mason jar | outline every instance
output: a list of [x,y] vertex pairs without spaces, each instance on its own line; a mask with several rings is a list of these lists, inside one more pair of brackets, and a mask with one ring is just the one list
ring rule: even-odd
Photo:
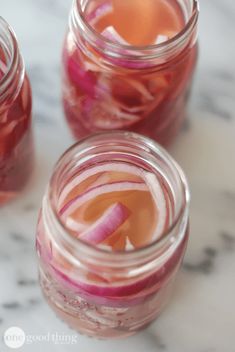
[[25,67],[18,45],[16,37],[13,31],[3,18],[0,17],[0,205],[17,196],[23,189],[32,171],[33,163],[33,158],[32,117],[32,100],[30,83],[25,71]]
[[[113,28],[107,27],[102,35],[92,27],[91,23],[112,8],[112,0],[74,0],[69,20],[69,26],[66,36],[63,49],[63,103],[66,119],[74,136],[78,140],[95,132],[106,131],[111,131],[119,129],[135,132],[145,135],[165,145],[169,144],[177,134],[187,114],[187,104],[190,94],[197,58],[197,28],[199,9],[197,0],[172,0],[176,4],[175,17],[180,12],[184,21],[181,30],[172,37],[167,35],[158,37],[157,44],[141,46],[128,44],[113,33]],[[138,1],[135,5],[147,3]],[[139,14],[141,20],[144,15]],[[130,29],[132,23],[130,18]],[[153,23],[153,27],[158,24]]]
[[[72,328],[87,335],[102,338],[117,338],[131,335],[146,326],[158,316],[166,305],[185,252],[189,234],[188,226],[189,220],[189,191],[187,182],[182,170],[164,149],[150,139],[128,132],[115,132],[98,134],[83,140],[69,149],[61,158],[55,167],[44,197],[38,223],[36,245],[39,262],[40,283],[47,302],[60,318]],[[149,228],[153,219],[147,207],[147,193],[140,194],[140,185],[135,181],[115,181],[123,184],[120,192],[131,190],[125,196],[125,206],[131,205],[130,210],[132,218],[128,224],[117,223],[120,219],[116,208],[115,219],[102,208],[107,207],[107,202],[118,202],[118,188],[107,177],[110,171],[118,173],[118,177],[128,177],[127,172],[134,171],[136,175],[145,175],[150,182],[149,186],[157,197],[153,196],[159,210],[162,203],[157,222],[153,229],[154,234],[158,231],[158,235],[149,240]],[[86,198],[98,218],[94,223],[89,220],[88,208],[84,209],[77,204],[76,216],[84,219],[69,224],[62,216],[74,204],[69,195],[76,186],[76,202]],[[98,245],[98,241],[88,241],[88,237],[111,235],[109,241]],[[128,235],[132,244],[119,245],[122,234]],[[78,232],[84,232],[85,220],[87,223],[86,236],[77,237]],[[123,232],[114,232],[119,225]],[[99,183],[96,175],[101,176]],[[113,229],[112,220],[116,221]],[[104,199],[100,198],[103,193]],[[123,188],[124,183],[127,188]],[[100,215],[104,212],[105,216]]]

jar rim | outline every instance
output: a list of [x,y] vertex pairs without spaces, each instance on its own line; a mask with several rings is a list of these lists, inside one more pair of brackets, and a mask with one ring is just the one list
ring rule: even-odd
[[[198,20],[199,10],[199,0],[188,0],[192,2],[192,10],[189,18],[184,27],[177,35],[170,39],[162,43],[142,46],[128,45],[116,43],[103,36],[92,27],[87,20],[82,9],[81,0],[74,0],[73,12],[71,18],[72,23],[80,29],[85,37],[98,46],[102,42],[105,46],[106,52],[108,55],[108,50],[112,53],[117,54],[121,49],[122,57],[129,59],[133,59],[137,60],[141,58],[142,59],[149,60],[160,57],[169,53],[174,52],[179,46],[184,44],[187,39],[192,33]],[[98,44],[97,42],[92,39],[94,38],[98,39]],[[124,52],[128,50],[128,54]]]
[[[9,52],[10,59],[7,65],[7,69],[0,81],[0,99],[3,96],[14,78],[15,75],[18,68],[20,59],[22,59],[19,52],[17,38],[15,33],[11,26],[8,23],[1,15],[0,18],[0,34],[2,33],[3,37],[6,40],[5,43],[7,45]],[[23,72],[24,70],[24,64],[23,66]]]
[[[132,132],[116,131],[114,132],[107,132],[99,133],[84,139],[70,147],[61,157],[55,166],[54,171],[49,183],[43,203],[43,214],[48,213],[48,216],[52,222],[52,227],[62,240],[64,243],[69,244],[71,248],[75,249],[84,253],[88,251],[91,256],[95,254],[96,258],[102,258],[102,261],[105,255],[107,260],[115,265],[114,258],[118,259],[117,265],[120,265],[120,256],[125,263],[125,259],[136,259],[136,257],[143,260],[150,256],[155,256],[156,254],[164,245],[169,244],[175,248],[182,238],[177,241],[173,233],[175,228],[183,223],[186,228],[188,223],[190,196],[189,188],[187,180],[183,171],[179,165],[174,160],[167,151],[155,142],[148,138]],[[183,194],[183,201],[177,214],[172,222],[171,226],[163,233],[160,239],[158,239],[143,247],[128,251],[119,251],[111,252],[105,249],[88,243],[72,236],[66,228],[58,216],[55,204],[56,202],[54,190],[60,168],[63,168],[63,164],[67,159],[72,160],[75,158],[79,148],[85,147],[85,143],[92,143],[96,141],[100,138],[103,142],[108,136],[113,140],[118,137],[121,140],[125,139],[129,141],[131,139],[139,144],[143,143],[145,147],[161,156],[162,160],[165,162],[176,172],[181,183],[181,190]]]

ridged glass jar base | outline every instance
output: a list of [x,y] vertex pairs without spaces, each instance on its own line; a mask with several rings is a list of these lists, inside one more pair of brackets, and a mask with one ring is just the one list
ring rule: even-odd
[[[40,266],[39,276],[43,294],[49,305],[60,319],[64,321],[73,329],[80,333],[91,337],[95,337],[101,339],[113,339],[124,338],[133,335],[147,326],[160,315],[168,301],[174,281],[175,274],[165,286],[161,290],[139,304],[131,307],[117,308],[94,304],[90,303],[74,293],[64,289],[55,279]],[[145,313],[143,318],[143,310]]]

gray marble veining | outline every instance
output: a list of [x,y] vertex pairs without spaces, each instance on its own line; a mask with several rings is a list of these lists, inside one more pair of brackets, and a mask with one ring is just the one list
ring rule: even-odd
[[[55,351],[120,352],[162,351],[171,352],[234,352],[235,312],[234,300],[235,294],[235,114],[235,49],[234,45],[235,21],[235,4],[233,0],[203,0],[201,4],[200,33],[200,58],[190,110],[190,117],[181,135],[171,148],[171,152],[183,167],[188,177],[192,192],[191,221],[191,237],[186,257],[176,287],[173,299],[164,314],[145,331],[130,339],[116,342],[95,341],[84,336],[78,336],[76,345],[55,345],[51,343],[25,345],[22,350],[27,351]],[[58,320],[44,302],[38,285],[36,259],[34,248],[35,229],[38,211],[44,190],[53,165],[59,156],[73,142],[64,120],[60,102],[60,64],[61,48],[71,0],[22,0],[0,0],[0,14],[10,22],[17,32],[33,88],[35,128],[37,147],[37,163],[34,175],[23,197],[0,210],[0,337],[9,326],[19,326],[28,334],[39,334],[56,333],[72,335],[75,333]],[[0,351],[8,351],[0,338]]]

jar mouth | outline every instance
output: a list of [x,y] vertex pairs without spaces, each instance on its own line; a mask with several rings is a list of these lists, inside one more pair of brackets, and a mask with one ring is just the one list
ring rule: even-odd
[[[5,63],[1,63],[5,65],[5,72],[3,72],[3,76],[0,80],[0,96],[5,93],[8,87],[11,83],[14,78],[14,76],[18,67],[19,61],[19,54],[16,36],[13,30],[9,24],[0,16],[0,49],[4,55]],[[0,58],[1,60],[1,55]]]
[[[82,6],[83,0],[74,0],[74,11],[72,19],[73,24],[81,30],[85,38],[90,41],[97,46],[101,44],[105,45],[105,49],[110,51],[110,53],[116,52],[117,53],[121,51],[122,57],[131,58],[135,58],[136,60],[140,57],[148,60],[165,55],[167,53],[173,51],[180,46],[184,44],[192,33],[194,29],[198,19],[199,11],[199,4],[198,0],[189,0],[191,3],[191,7],[190,12],[186,23],[184,27],[177,35],[166,41],[162,43],[149,45],[139,46],[116,43],[103,36],[92,27],[89,23],[84,15],[84,12]],[[128,55],[124,52],[128,50]]]
[[[101,258],[105,255],[107,260],[112,261],[114,257],[118,258],[119,264],[120,266],[120,257],[124,258],[129,258],[133,256],[133,260],[137,256],[144,259],[150,255],[156,255],[157,252],[167,244],[175,245],[183,238],[176,238],[175,233],[175,229],[183,224],[187,228],[189,210],[190,196],[188,183],[184,174],[181,168],[163,148],[156,143],[146,137],[130,132],[117,131],[115,132],[98,133],[75,144],[64,153],[58,162],[55,168],[54,173],[50,181],[44,201],[44,205],[49,214],[48,218],[52,219],[52,227],[62,240],[64,244],[68,245],[72,248],[80,251],[92,253]],[[160,155],[162,160],[172,169],[177,176],[180,190],[182,194],[182,200],[179,209],[175,215],[170,226],[162,234],[161,238],[157,239],[149,244],[148,245],[127,251],[115,251],[111,252],[103,248],[97,247],[78,238],[74,238],[69,232],[58,216],[58,212],[56,208],[57,199],[56,184],[58,183],[60,171],[64,169],[64,162],[67,166],[68,161],[76,158],[82,150],[88,150],[92,152],[92,145],[96,143],[98,140],[102,140],[103,145],[105,145],[105,140],[110,138],[110,140],[131,141],[144,146],[143,150],[148,153]]]

